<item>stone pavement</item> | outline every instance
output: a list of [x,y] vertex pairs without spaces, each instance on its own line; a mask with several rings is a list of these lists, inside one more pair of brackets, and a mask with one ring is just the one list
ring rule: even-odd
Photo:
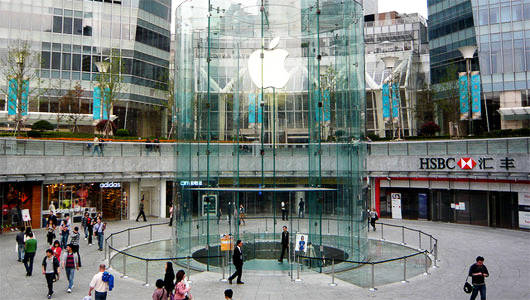
[[[482,255],[491,274],[487,281],[488,299],[530,299],[530,287],[528,277],[524,272],[530,269],[530,232],[499,229],[485,227],[424,221],[405,221],[382,219],[383,222],[403,225],[430,233],[439,239],[439,269],[430,269],[431,275],[422,275],[412,278],[407,284],[397,283],[377,287],[379,291],[373,292],[336,279],[338,284],[335,288],[328,285],[331,279],[328,275],[309,273],[302,273],[302,283],[291,282],[287,275],[272,275],[248,272],[243,278],[245,285],[230,285],[219,281],[221,274],[204,272],[192,275],[192,293],[195,299],[224,299],[222,294],[225,288],[232,288],[235,293],[234,299],[367,299],[371,298],[384,299],[468,299],[462,288],[469,265],[473,263],[476,255]],[[1,234],[0,239],[0,299],[45,299],[47,290],[44,277],[40,271],[40,263],[43,257],[46,244],[43,230],[36,230],[39,243],[33,277],[25,277],[24,266],[16,261],[15,244],[15,235],[11,233]],[[97,266],[103,259],[103,252],[96,251],[96,245],[88,247],[82,239],[81,248],[83,267],[76,273],[73,294],[65,293],[66,282],[64,274],[54,288],[55,292],[53,299],[81,299],[87,294],[89,281],[97,270]],[[116,272],[116,286],[107,299],[151,299],[153,286],[144,287],[138,279],[121,279]],[[110,223],[107,229],[109,233],[140,224],[135,222],[123,221]],[[400,233],[385,232],[385,238],[396,241],[400,240]],[[380,231],[368,233],[370,237],[378,238]],[[150,270],[150,272],[159,272],[159,277],[163,277],[163,270]],[[162,220],[149,220],[156,223]]]

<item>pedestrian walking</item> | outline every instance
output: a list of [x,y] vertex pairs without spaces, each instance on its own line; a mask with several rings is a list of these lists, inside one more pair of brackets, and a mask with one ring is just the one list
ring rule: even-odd
[[54,294],[53,287],[53,283],[57,276],[58,277],[60,271],[59,266],[59,262],[55,256],[54,257],[53,252],[50,248],[46,250],[46,255],[43,260],[42,265],[42,272],[45,276],[47,282],[48,290],[47,299],[51,299],[53,292]]
[[27,240],[25,241],[24,258],[23,260],[26,271],[26,276],[32,276],[33,267],[34,259],[37,248],[37,241],[34,237],[32,232],[30,232],[29,231]]
[[372,227],[374,232],[375,230],[376,232],[376,228],[375,223],[379,218],[378,214],[377,214],[376,210],[371,210],[370,213],[370,224]]
[[58,260],[60,262],[61,257],[62,249],[58,240],[56,240],[53,244],[53,245],[50,249],[52,250],[53,254]]
[[101,218],[99,218],[98,217],[97,222],[94,226],[93,231],[94,229],[94,235],[98,236],[97,237],[98,243],[98,249],[99,251],[103,251],[104,237],[104,232],[106,228],[106,224],[101,221]]
[[189,283],[186,279],[184,270],[179,270],[176,275],[176,279],[175,292],[173,299],[176,300],[188,300],[192,298],[190,292],[191,288]]
[[81,267],[81,262],[79,250],[80,237],[79,228],[76,226],[73,231],[71,235],[70,242],[71,248],[72,246],[73,253],[77,255],[78,260],[79,264],[79,267]]
[[161,279],[157,279],[156,283],[155,284],[156,287],[152,295],[152,300],[168,300],[169,298],[167,290],[164,287],[164,281]]
[[224,292],[225,300],[231,300],[233,296],[233,291],[230,289],[226,289]]
[[89,214],[86,210],[82,218],[81,225],[84,231],[84,240],[87,240],[88,236],[88,226]]
[[243,243],[241,240],[237,240],[236,245],[234,249],[232,260],[236,270],[228,279],[229,283],[232,284],[233,279],[237,277],[237,284],[243,284],[245,283],[241,281],[243,265],[243,258],[242,249]]
[[98,157],[101,156],[101,152],[99,142],[99,140],[97,136],[95,136],[93,142],[94,147],[93,150],[92,155],[93,157],[95,152],[98,156]]
[[475,263],[471,266],[467,275],[472,277],[472,281],[473,289],[471,295],[470,300],[474,300],[480,291],[480,300],[486,300],[486,289],[485,278],[489,276],[488,270],[484,264],[484,257],[478,256]]
[[92,245],[92,239],[94,234],[93,233],[93,228],[95,224],[95,220],[91,217],[90,216],[87,218],[87,222],[88,238],[88,245]]
[[103,139],[101,139],[99,140],[99,144],[100,152],[101,156],[104,156],[104,143],[107,142]]
[[71,293],[74,282],[74,280],[75,270],[79,270],[80,265],[78,259],[73,251],[72,246],[73,245],[69,244],[64,252],[63,256],[61,261],[62,261],[61,265],[63,269],[64,269],[68,280],[67,293]]
[[56,230],[56,226],[51,218],[48,221],[47,227],[46,232],[47,230],[47,242],[49,246],[52,246],[52,244],[56,237],[55,230]]
[[170,218],[169,226],[171,227],[173,223],[174,206],[175,205],[171,204],[169,210],[169,220]]
[[88,296],[92,296],[92,291],[95,291],[95,300],[106,300],[107,296],[107,292],[109,291],[109,283],[105,281],[103,281],[103,272],[104,274],[106,268],[105,264],[100,264],[98,273],[94,275],[90,283],[89,288]]
[[24,251],[25,247],[24,234],[24,228],[22,227],[20,227],[20,231],[19,232],[16,236],[17,250],[18,257],[17,261],[21,263],[24,258]]
[[299,205],[298,217],[300,218],[304,218],[305,210],[305,203],[303,198],[300,198]]
[[282,220],[288,220],[288,212],[287,203],[285,201],[281,201],[281,208],[282,216]]
[[283,229],[281,237],[281,248],[282,246],[281,254],[280,258],[277,260],[281,263],[283,263],[283,259],[286,251],[287,249],[287,255],[289,255],[288,249],[289,245],[289,233],[287,229],[287,226],[283,226],[282,230]]
[[143,216],[144,222],[146,222],[147,221],[144,210],[144,195],[142,195],[142,198],[139,205],[139,213],[136,219],[136,222],[138,222],[138,219],[141,217],[139,216]]
[[245,226],[246,224],[245,217],[246,217],[245,213],[245,209],[243,205],[241,204],[240,203],[239,214],[239,224],[240,226],[242,222]]
[[61,247],[64,248],[65,248],[68,243],[68,238],[69,238],[71,222],[69,216],[70,215],[66,215],[66,219],[62,221],[60,228],[61,240]]
[[167,292],[168,297],[172,294],[175,287],[175,275],[173,267],[172,262],[166,262],[165,267],[165,273],[163,283],[165,288]]

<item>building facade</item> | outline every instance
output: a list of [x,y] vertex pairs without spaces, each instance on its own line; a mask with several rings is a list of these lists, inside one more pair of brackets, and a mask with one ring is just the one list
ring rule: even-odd
[[[418,14],[400,14],[393,11],[371,15],[365,15],[365,38],[366,46],[365,51],[367,99],[366,124],[367,134],[373,134],[383,137],[391,135],[391,124],[385,120],[382,94],[383,84],[389,84],[391,78],[399,87],[400,106],[391,108],[398,111],[399,122],[394,122],[395,127],[399,127],[403,136],[416,135],[421,122],[416,117],[415,107],[429,88],[429,61],[427,31],[427,21]],[[397,57],[397,62],[392,70],[386,68],[383,59],[387,57]]]
[[[530,110],[528,97],[530,80],[526,78],[530,69],[530,47],[528,41],[530,34],[530,3],[526,1],[499,1],[459,0],[455,1],[443,0],[428,0],[429,23],[429,42],[431,66],[431,80],[434,90],[443,89],[443,82],[450,78],[454,78],[452,73],[465,71],[465,62],[457,48],[464,46],[477,46],[478,50],[472,59],[472,71],[480,71],[482,91],[482,119],[474,122],[479,131],[499,129],[513,129],[529,127]],[[442,91],[441,97],[445,96]]]
[[[82,114],[93,114],[92,95],[97,79],[96,62],[103,61],[113,53],[119,53],[122,60],[122,86],[112,113],[118,128],[124,128],[137,135],[161,135],[167,126],[164,122],[152,122],[166,118],[167,84],[169,64],[171,5],[169,0],[149,0],[94,1],[64,0],[18,1],[2,0],[0,4],[0,55],[6,57],[9,48],[17,47],[23,42],[27,42],[31,50],[39,55],[41,61],[38,72],[42,82],[38,82],[46,91],[38,94],[38,98],[30,95],[29,112],[48,113],[58,113],[58,99],[79,82],[84,91],[82,100],[78,104]],[[0,108],[6,107],[4,97],[2,97]]]

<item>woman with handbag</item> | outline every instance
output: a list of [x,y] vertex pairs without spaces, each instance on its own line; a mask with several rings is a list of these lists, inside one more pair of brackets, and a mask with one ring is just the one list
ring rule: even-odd
[[152,300],[168,300],[168,294],[166,290],[164,288],[164,282],[162,279],[158,279],[155,284],[156,288],[152,295]]
[[179,270],[176,275],[176,279],[175,292],[173,298],[175,300],[191,300],[192,298],[191,294],[189,292],[191,288],[185,277],[185,273],[184,270]]

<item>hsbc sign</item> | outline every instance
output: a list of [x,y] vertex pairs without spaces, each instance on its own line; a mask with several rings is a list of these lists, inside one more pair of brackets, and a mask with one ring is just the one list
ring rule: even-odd
[[478,158],[466,157],[450,157],[446,158],[438,157],[419,157],[419,170],[451,170],[455,169],[468,170],[478,169],[483,170],[499,169],[497,168],[505,169],[508,171],[511,169],[516,168],[516,160],[510,157],[503,157],[497,160],[492,157],[482,157]]

